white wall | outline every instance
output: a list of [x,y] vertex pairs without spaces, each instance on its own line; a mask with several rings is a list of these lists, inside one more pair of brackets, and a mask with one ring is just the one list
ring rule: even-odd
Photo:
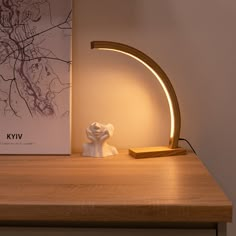
[[[236,85],[236,0],[208,0],[202,1],[186,0],[74,0],[73,71],[73,151],[80,151],[82,143],[86,141],[84,131],[88,124],[94,121],[98,121],[106,123],[110,122],[115,125],[115,132],[111,142],[119,148],[127,148],[137,146],[164,145],[168,143],[169,127],[170,122],[167,102],[159,85],[150,73],[142,65],[123,55],[116,53],[92,50],[90,48],[90,40],[107,40],[121,42],[140,49],[155,60],[169,76],[176,91],[179,100],[182,118],[182,129],[181,136],[188,138],[196,149],[199,157],[205,164],[232,201],[236,204],[236,173],[235,169],[236,163],[234,151],[236,110],[234,104],[236,97],[235,89]],[[236,235],[236,224],[229,224],[229,236]]]

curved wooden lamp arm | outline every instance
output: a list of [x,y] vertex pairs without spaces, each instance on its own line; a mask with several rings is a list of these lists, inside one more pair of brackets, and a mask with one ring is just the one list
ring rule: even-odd
[[92,41],[91,44],[91,48],[116,51],[127,55],[139,61],[152,72],[160,83],[166,95],[168,102],[170,111],[171,121],[171,127],[169,143],[169,148],[173,149],[178,148],[178,143],[180,135],[181,122],[180,111],[178,101],[173,87],[167,75],[157,63],[152,59],[148,56],[142,52],[134,48],[124,44],[114,42],[106,41]]

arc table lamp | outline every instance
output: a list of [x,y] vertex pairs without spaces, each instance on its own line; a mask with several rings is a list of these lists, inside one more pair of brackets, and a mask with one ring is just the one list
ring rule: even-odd
[[171,124],[169,146],[163,147],[155,147],[133,148],[129,149],[129,154],[136,158],[155,157],[186,154],[186,150],[178,146],[179,136],[180,138],[181,119],[179,106],[176,94],[172,85],[167,75],[155,61],[148,56],[142,52],[134,48],[127,45],[115,42],[107,41],[92,41],[91,44],[91,49],[109,50],[125,54],[135,59],[141,63],[152,72],[152,74],[156,77],[164,91],[167,98],[170,112]]

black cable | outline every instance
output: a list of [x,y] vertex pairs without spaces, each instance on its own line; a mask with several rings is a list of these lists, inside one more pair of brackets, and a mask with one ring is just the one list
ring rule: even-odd
[[191,144],[187,139],[183,138],[179,138],[180,141],[185,141],[190,147],[195,154],[197,154],[195,150]]

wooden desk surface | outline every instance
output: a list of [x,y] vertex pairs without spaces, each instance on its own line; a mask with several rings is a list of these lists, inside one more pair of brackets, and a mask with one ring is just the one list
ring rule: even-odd
[[102,158],[83,158],[78,155],[66,156],[0,156],[0,222],[65,222],[69,223],[78,222],[129,222],[133,223],[148,222],[230,222],[232,218],[232,205],[203,165],[194,154],[179,156],[143,159],[134,159],[125,152],[114,157]]

